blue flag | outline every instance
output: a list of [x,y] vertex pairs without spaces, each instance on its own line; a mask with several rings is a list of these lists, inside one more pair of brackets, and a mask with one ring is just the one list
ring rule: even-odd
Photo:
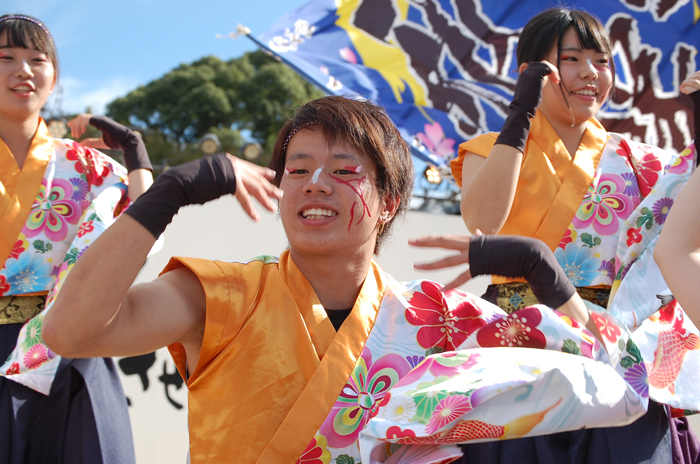
[[[557,6],[559,1],[481,0],[314,0],[278,20],[272,28],[256,39],[259,44],[281,58],[303,76],[332,94],[361,96],[383,105],[394,122],[412,143],[415,159],[447,171],[460,143],[485,132],[499,131],[507,113],[517,77],[515,52],[520,30],[530,18],[547,8]],[[614,96],[597,116],[608,130],[623,133],[648,144],[681,150],[691,142],[692,105],[688,97],[679,97],[679,83],[699,67],[700,30],[698,0],[666,0],[662,2],[646,0],[573,0],[568,6],[585,10],[597,16],[605,26],[613,41],[616,76]],[[457,190],[453,187],[444,187],[447,197]]]

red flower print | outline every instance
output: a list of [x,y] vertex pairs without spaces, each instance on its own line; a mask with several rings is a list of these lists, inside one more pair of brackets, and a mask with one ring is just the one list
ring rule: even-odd
[[7,292],[10,290],[11,286],[8,282],[7,284],[6,278],[4,275],[0,275],[0,296],[2,296]]
[[23,240],[17,240],[14,245],[12,250],[10,253],[9,257],[17,259],[20,254],[26,250],[23,245]]
[[20,368],[19,363],[15,362],[7,369],[6,374],[7,375],[19,374],[20,372]]
[[489,324],[481,329],[477,335],[477,340],[480,346],[485,347],[526,347],[543,349],[546,345],[546,339],[544,333],[536,328],[541,321],[542,317],[540,311],[535,307],[528,307]]
[[318,435],[313,438],[296,463],[297,464],[329,464],[332,457],[331,453],[327,449],[327,443],[325,438],[321,435]]
[[572,242],[573,240],[572,233],[572,229],[568,228],[570,229],[567,229],[560,241],[559,245],[558,246],[564,250],[567,244]]
[[85,174],[88,183],[92,185],[99,186],[103,184],[103,178],[109,175],[110,171],[110,166],[92,149],[81,145],[75,142],[70,142],[68,145],[69,149],[66,154],[67,160],[76,161],[75,165],[75,169],[78,173]]
[[599,330],[602,335],[610,342],[615,343],[621,334],[621,329],[603,317],[595,313],[591,312],[590,314]]
[[474,331],[486,323],[481,317],[482,312],[475,304],[471,296],[457,289],[442,293],[439,285],[433,282],[425,281],[421,285],[421,290],[414,292],[408,302],[410,306],[406,309],[405,314],[407,321],[412,325],[421,326],[417,334],[417,341],[424,348],[441,347],[446,351],[454,350]]
[[89,221],[89,222],[81,224],[77,233],[78,237],[82,237],[86,234],[91,232],[95,230],[94,229],[93,221]]
[[392,426],[387,429],[386,436],[387,434],[387,439],[392,439],[406,437],[415,437],[415,432],[410,429],[403,430],[398,426]]
[[640,159],[635,159],[635,173],[637,177],[641,193],[645,197],[649,194],[655,185],[659,178],[659,173],[663,167],[661,163],[653,153],[647,153]]
[[630,228],[627,232],[628,238],[626,242],[627,246],[631,246],[635,243],[639,243],[642,240],[641,227],[639,228]]

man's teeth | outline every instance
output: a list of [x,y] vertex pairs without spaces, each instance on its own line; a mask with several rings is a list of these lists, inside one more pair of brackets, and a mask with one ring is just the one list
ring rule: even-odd
[[577,91],[574,91],[571,93],[576,94],[590,96],[595,96],[595,91],[591,90],[581,90]]
[[310,219],[318,219],[335,216],[337,213],[327,209],[316,208],[313,208],[302,211],[302,217]]

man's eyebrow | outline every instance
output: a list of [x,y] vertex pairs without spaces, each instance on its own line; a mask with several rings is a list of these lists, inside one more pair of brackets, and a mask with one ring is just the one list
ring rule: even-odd
[[302,152],[303,153],[296,153],[289,156],[286,159],[287,162],[292,161],[303,159],[309,159],[312,157],[311,156],[307,154]]
[[346,153],[336,153],[338,154],[333,154],[332,157],[334,159],[342,159],[360,162],[361,161],[358,156],[352,154]]

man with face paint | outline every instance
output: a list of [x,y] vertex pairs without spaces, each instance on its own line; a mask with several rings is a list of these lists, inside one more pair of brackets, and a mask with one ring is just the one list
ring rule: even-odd
[[[503,316],[496,307],[456,289],[441,291],[441,285],[426,281],[400,283],[384,273],[373,259],[396,218],[406,210],[412,189],[413,168],[408,147],[382,109],[372,103],[328,96],[305,104],[283,128],[274,147],[270,171],[224,154],[169,169],[80,259],[66,281],[43,326],[43,339],[55,352],[73,357],[142,354],[167,345],[188,387],[188,417],[191,462],[290,463],[319,459],[323,462],[371,462],[372,446],[360,452],[361,433],[382,407],[409,420],[410,404],[392,403],[391,389],[427,364],[420,362],[431,353],[446,353],[445,366],[461,366],[449,356],[479,330],[495,326]],[[259,219],[249,197],[253,196],[272,212],[277,201],[290,248],[277,257],[265,256],[242,262],[229,263],[188,258],[173,258],[158,280],[129,288],[152,244],[183,205],[203,203],[233,193],[252,219]],[[468,256],[472,275],[497,272],[527,279],[541,302],[570,315],[585,307],[548,249],[538,240],[502,237],[455,238],[415,240],[414,245],[447,247]],[[506,429],[514,433],[526,433],[562,402],[555,401]],[[540,318],[557,323],[584,346],[591,346],[590,337],[548,310]],[[430,447],[430,463],[449,462],[463,454],[457,446]],[[109,246],[111,234],[117,234],[123,246],[116,251]],[[567,355],[568,364],[594,362],[584,357]],[[449,410],[430,400],[438,416]],[[86,284],[95,290],[88,298],[82,290]],[[380,447],[379,453],[394,452],[394,448]]]
[[[73,270],[49,316],[43,334],[53,350],[79,357],[97,353],[141,354],[168,345],[189,390],[190,462],[295,462],[312,443],[326,442],[325,453],[360,458],[356,440],[370,414],[362,411],[350,425],[340,426],[333,422],[339,411],[333,408],[358,363],[394,358],[391,380],[371,400],[370,408],[375,409],[385,390],[411,369],[409,362],[388,348],[398,335],[384,341],[379,333],[405,308],[399,297],[406,289],[389,278],[372,259],[391,229],[394,218],[407,210],[413,184],[413,167],[408,147],[383,110],[374,104],[337,97],[327,97],[305,104],[284,127],[273,150],[272,171],[223,154],[174,168],[162,174],[145,199],[129,208],[130,216],[115,224],[123,252],[107,257],[109,238],[93,244],[97,251],[84,256],[88,264]],[[278,208],[290,245],[277,259],[269,256],[246,262],[226,263],[175,257],[158,280],[128,289],[150,247],[182,205],[206,202],[233,193],[253,220],[260,218],[250,199],[254,197],[270,212]],[[99,285],[98,300],[84,301],[80,288]],[[426,350],[415,342],[404,347],[418,357]],[[363,349],[368,339],[377,339],[373,349]],[[83,275],[91,280],[74,287]],[[357,384],[354,395],[367,388]]]

